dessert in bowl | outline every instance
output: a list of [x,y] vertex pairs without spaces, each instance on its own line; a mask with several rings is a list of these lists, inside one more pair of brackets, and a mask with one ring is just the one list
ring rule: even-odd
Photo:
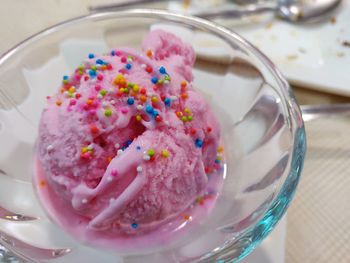
[[[132,10],[120,12],[94,14],[62,23],[27,40],[1,58],[0,71],[3,77],[2,91],[0,138],[3,149],[0,160],[2,194],[0,198],[2,213],[0,228],[3,238],[1,242],[20,257],[34,261],[74,262],[78,260],[116,262],[134,262],[140,260],[158,262],[230,260],[243,258],[270,232],[286,210],[295,190],[301,171],[305,150],[304,128],[299,108],[287,83],[270,61],[251,45],[234,33],[204,20],[153,10]],[[105,236],[81,235],[74,220],[57,220],[57,215],[42,201],[48,195],[42,195],[44,190],[61,183],[61,175],[74,181],[74,187],[57,188],[54,192],[66,197],[64,205],[77,208],[73,215],[85,216],[82,224],[95,232],[126,238],[128,242],[118,242],[106,247]],[[175,200],[171,190],[149,193],[153,189],[144,186],[143,174],[151,182],[150,172],[161,167],[163,179],[180,178],[187,174],[184,194],[179,197],[176,209],[172,210],[169,202]],[[162,53],[166,48],[159,49],[163,57],[157,57],[157,42],[147,41],[153,45],[141,47],[142,39],[157,32],[171,32],[164,40],[170,41],[173,34],[179,43],[191,43],[193,47],[193,56],[189,44],[183,50],[179,46],[172,52]],[[162,198],[161,205],[154,205],[151,213],[144,204],[133,205],[121,197],[133,182],[141,182],[144,191],[130,191],[143,199]],[[51,159],[56,162],[67,153],[69,143],[81,152],[75,154],[71,164],[66,159],[56,181],[48,173],[59,170],[49,165]],[[63,76],[80,70],[90,78],[68,87],[58,97],[54,95],[45,101],[46,96],[55,94],[62,83],[74,81],[75,75]],[[79,134],[73,127],[78,123],[73,114],[77,106],[83,113],[83,121],[86,133]],[[98,82],[107,80],[109,72],[113,72],[110,83],[115,84],[115,99],[103,100],[113,95]],[[181,126],[183,137],[174,139],[178,133],[157,131],[158,127],[171,127],[175,123]],[[212,41],[221,41],[225,44],[218,59],[210,49]],[[109,127],[114,127],[116,141],[97,135]],[[94,189],[101,189],[101,204],[97,210],[89,209],[89,202],[99,202]],[[143,84],[136,79],[128,79],[127,70],[139,70]],[[126,114],[130,117],[124,128],[131,125],[127,132],[121,132],[115,123],[121,123]],[[94,161],[98,179],[82,169]],[[55,116],[62,120],[54,125],[56,131],[49,131],[49,125],[40,130],[46,123],[55,120]],[[206,189],[210,178],[221,178],[213,189]],[[168,85],[175,85],[170,90],[178,90],[179,94],[160,93]],[[76,137],[68,143],[64,141],[64,134],[72,132]],[[122,200],[123,205],[110,210],[104,208]],[[84,85],[95,91],[94,98],[84,92]],[[198,169],[188,172],[186,168],[193,161]],[[91,115],[98,115],[101,121],[87,122]],[[81,88],[84,106],[75,97]],[[142,95],[138,94],[143,87],[147,100],[140,104]],[[68,112],[70,107],[72,115],[57,115],[56,110]],[[150,242],[139,242],[142,238],[154,235]],[[117,177],[128,172],[130,167],[133,176]],[[129,216],[135,207],[140,209],[137,215]],[[75,161],[84,165],[74,171]],[[123,185],[118,191],[108,185]],[[174,64],[178,59],[182,64],[175,70]],[[190,75],[185,67],[194,64]],[[110,156],[99,154],[103,147]],[[56,197],[47,203],[58,205]],[[92,66],[105,68],[101,69],[90,72]],[[152,66],[153,75],[147,72],[147,66]],[[119,76],[113,69],[123,69]],[[88,63],[78,68],[85,58]],[[97,54],[109,54],[107,59]],[[78,198],[71,200],[73,191]],[[167,122],[170,112],[174,118]],[[74,233],[66,230],[69,224]],[[58,140],[50,136],[57,133]],[[215,169],[210,170],[209,160]],[[212,150],[204,152],[207,145]]]

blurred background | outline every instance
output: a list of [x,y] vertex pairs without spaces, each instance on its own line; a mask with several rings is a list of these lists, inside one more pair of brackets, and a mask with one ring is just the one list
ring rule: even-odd
[[[350,119],[345,115],[333,115],[306,122],[308,149],[303,175],[297,193],[286,218],[266,241],[245,262],[280,263],[309,263],[314,262],[323,263],[335,262],[345,263],[350,262],[350,205],[348,201],[350,196],[350,177],[347,173],[350,169],[350,140],[348,134],[350,130]],[[350,103],[350,0],[343,0],[338,7],[325,15],[317,22],[293,23],[280,19],[274,13],[215,19],[216,22],[240,34],[265,53],[280,69],[292,86],[299,103],[305,105]],[[130,4],[134,1],[93,0],[30,0],[2,0],[0,11],[0,55],[28,37],[46,28],[63,21],[92,12],[117,10],[124,3]],[[177,13],[192,14],[214,10],[254,8],[258,5],[276,5],[277,1],[237,0],[233,1],[217,0],[185,0],[183,1],[152,1],[135,6],[140,7],[168,9]],[[0,246],[0,262],[16,262],[15,258],[5,253]],[[218,47],[216,43],[209,43],[207,48],[215,51]],[[327,2],[324,0],[305,0],[300,2]]]

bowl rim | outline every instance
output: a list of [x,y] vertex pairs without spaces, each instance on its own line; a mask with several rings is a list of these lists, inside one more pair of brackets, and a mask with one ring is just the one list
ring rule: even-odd
[[[79,23],[91,20],[99,20],[111,18],[133,17],[156,18],[184,23],[188,21],[194,24],[205,28],[209,28],[213,31],[218,31],[231,39],[240,43],[268,69],[269,73],[275,78],[281,90],[282,95],[287,102],[288,121],[292,130],[295,129],[295,133],[291,159],[291,170],[281,188],[272,201],[264,217],[258,221],[255,225],[251,226],[249,231],[243,235],[243,238],[251,238],[266,220],[270,220],[269,226],[258,232],[259,238],[255,240],[251,240],[249,245],[244,246],[241,251],[230,251],[236,243],[228,244],[199,259],[204,261],[219,260],[241,259],[248,255],[270,232],[285,213],[295,192],[300,176],[303,165],[306,149],[306,144],[304,124],[300,108],[288,83],[288,82],[279,70],[269,58],[256,47],[238,34],[227,28],[216,23],[195,16],[185,15],[158,9],[152,9],[139,8],[135,9],[126,9],[114,11],[92,13],[68,19],[46,28],[28,37],[0,55],[0,67],[8,60],[18,52],[24,49],[31,44],[49,35]],[[289,122],[290,115],[297,122]],[[268,217],[275,213],[275,216],[272,221]]]

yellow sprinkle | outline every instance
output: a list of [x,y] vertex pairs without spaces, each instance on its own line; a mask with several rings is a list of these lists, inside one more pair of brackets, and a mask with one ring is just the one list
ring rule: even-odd
[[223,150],[223,147],[219,146],[221,147],[218,147],[217,152],[219,152],[219,153],[223,152],[224,148]]
[[162,151],[162,156],[165,158],[169,157],[169,151],[165,150]]
[[185,113],[190,114],[191,112],[189,108],[185,108],[184,111]]
[[71,86],[68,91],[71,93],[74,93],[75,91],[75,87]]
[[133,91],[137,93],[139,90],[139,86],[135,84],[133,87]]
[[136,115],[136,119],[137,121],[141,121],[142,119],[141,115]]
[[87,147],[83,147],[81,150],[82,153],[85,153],[89,151]]
[[158,98],[155,96],[154,95],[151,99],[151,100],[153,103],[157,103],[158,102]]
[[216,160],[217,159],[219,161],[223,160],[222,159],[222,157],[221,156],[217,156]]

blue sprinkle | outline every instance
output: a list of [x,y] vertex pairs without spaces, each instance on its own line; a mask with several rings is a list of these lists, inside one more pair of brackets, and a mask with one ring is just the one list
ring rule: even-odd
[[130,145],[132,142],[132,140],[129,140],[125,143],[126,147],[130,146]]
[[93,59],[95,57],[94,54],[90,53],[88,56],[89,59]]
[[92,77],[96,77],[96,71],[95,71],[91,69],[90,71],[89,69],[89,75]]
[[217,164],[221,163],[220,162],[220,160],[216,159],[215,162]]
[[131,226],[132,228],[136,229],[138,226],[138,224],[136,223],[132,223]]
[[115,51],[113,49],[111,52],[112,57],[113,56],[115,56]]
[[155,117],[160,114],[155,110],[154,110],[152,114],[154,118]]
[[123,151],[127,148],[124,146],[120,148],[122,149],[121,150]]
[[171,102],[171,99],[168,97],[164,99],[164,102],[166,106],[170,106]]
[[141,150],[141,147],[139,146],[136,147],[137,150]]
[[63,80],[68,80],[68,76],[64,75],[66,76],[63,76]]
[[162,65],[159,69],[159,72],[162,74],[166,74],[166,70]]
[[157,84],[158,80],[158,78],[156,77],[152,77],[151,81],[153,84]]
[[147,105],[146,108],[146,112],[150,114],[153,114],[154,110],[152,106],[151,105]]
[[199,139],[196,139],[195,142],[195,144],[197,148],[201,148],[203,145],[203,141]]
[[96,62],[96,64],[100,64],[100,65],[104,64],[104,61],[100,59],[97,59]]
[[133,105],[134,103],[134,98],[133,97],[129,97],[127,100],[127,104],[129,105]]
[[128,63],[125,65],[125,66],[126,69],[130,70],[132,68],[132,64]]

